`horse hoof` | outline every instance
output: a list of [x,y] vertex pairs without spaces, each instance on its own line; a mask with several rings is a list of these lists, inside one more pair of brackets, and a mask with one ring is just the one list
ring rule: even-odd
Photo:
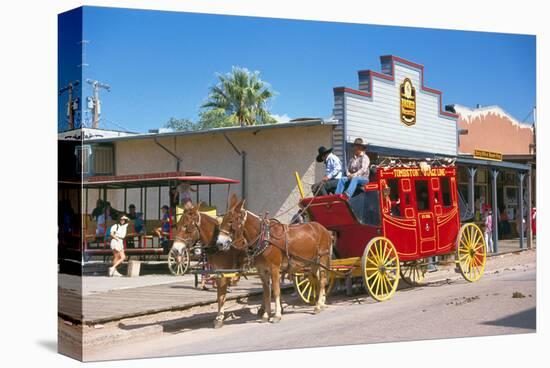
[[318,314],[320,313],[322,309],[319,307],[315,307],[314,310],[314,314]]
[[223,325],[223,321],[217,320],[215,320],[214,323],[214,328],[217,329],[222,327]]
[[265,316],[263,316],[260,321],[261,323],[265,323],[269,322],[269,317]]
[[275,316],[271,318],[270,321],[272,323],[279,323],[281,321],[281,317],[277,316]]
[[259,317],[263,316],[263,315],[265,312],[264,308],[262,307],[261,306],[258,310],[257,315]]

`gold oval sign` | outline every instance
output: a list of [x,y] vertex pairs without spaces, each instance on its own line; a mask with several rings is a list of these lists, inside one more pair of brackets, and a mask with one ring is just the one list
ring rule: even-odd
[[414,125],[416,122],[416,92],[414,86],[409,78],[406,78],[400,86],[400,115],[402,123],[408,126]]

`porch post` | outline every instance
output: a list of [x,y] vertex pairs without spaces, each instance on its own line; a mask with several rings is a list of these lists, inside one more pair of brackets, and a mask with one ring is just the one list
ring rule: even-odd
[[532,210],[532,168],[529,164],[529,170],[527,174],[527,212],[528,214],[526,224],[527,222],[527,246],[529,249],[532,248],[532,241],[533,237],[532,230],[532,214],[531,216]]
[[469,207],[473,215],[475,215],[475,175],[477,171],[477,168],[473,167],[468,167],[469,180],[468,191],[468,201]]
[[[521,172],[518,172],[519,187],[518,204],[519,209],[517,219],[519,222],[519,232],[520,232],[519,236],[520,242],[519,241],[520,249],[524,249],[524,221],[523,223],[524,217],[524,194],[523,185],[524,181],[525,173]],[[529,216],[526,217],[529,218]]]
[[492,205],[493,217],[492,215],[493,223],[493,241],[494,253],[498,253],[498,219],[499,215],[497,201],[498,198],[497,193],[497,179],[500,172],[496,169],[491,169],[492,177]]

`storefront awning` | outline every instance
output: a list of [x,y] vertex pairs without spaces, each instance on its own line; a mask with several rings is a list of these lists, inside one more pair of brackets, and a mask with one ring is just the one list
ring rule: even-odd
[[531,165],[514,162],[506,161],[500,161],[486,160],[474,158],[470,156],[459,156],[456,162],[457,164],[475,166],[481,166],[494,168],[501,169],[510,169],[523,171],[527,171],[531,170]]

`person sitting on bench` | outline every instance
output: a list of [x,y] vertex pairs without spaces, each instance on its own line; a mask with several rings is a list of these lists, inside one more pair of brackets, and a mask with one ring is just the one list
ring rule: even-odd
[[[370,160],[366,153],[366,145],[361,138],[356,138],[353,144],[353,155],[349,162],[347,170],[347,175],[339,179],[336,191],[336,194],[343,194],[349,199],[354,195],[357,186],[362,186],[368,183],[370,171],[369,172]],[[349,183],[345,193],[344,193],[345,185]]]
[[162,212],[162,216],[161,219],[162,223],[160,227],[156,228],[154,231],[155,235],[159,238],[160,241],[164,240],[165,236],[169,235],[170,231],[170,211],[169,206],[165,205],[161,208]]

